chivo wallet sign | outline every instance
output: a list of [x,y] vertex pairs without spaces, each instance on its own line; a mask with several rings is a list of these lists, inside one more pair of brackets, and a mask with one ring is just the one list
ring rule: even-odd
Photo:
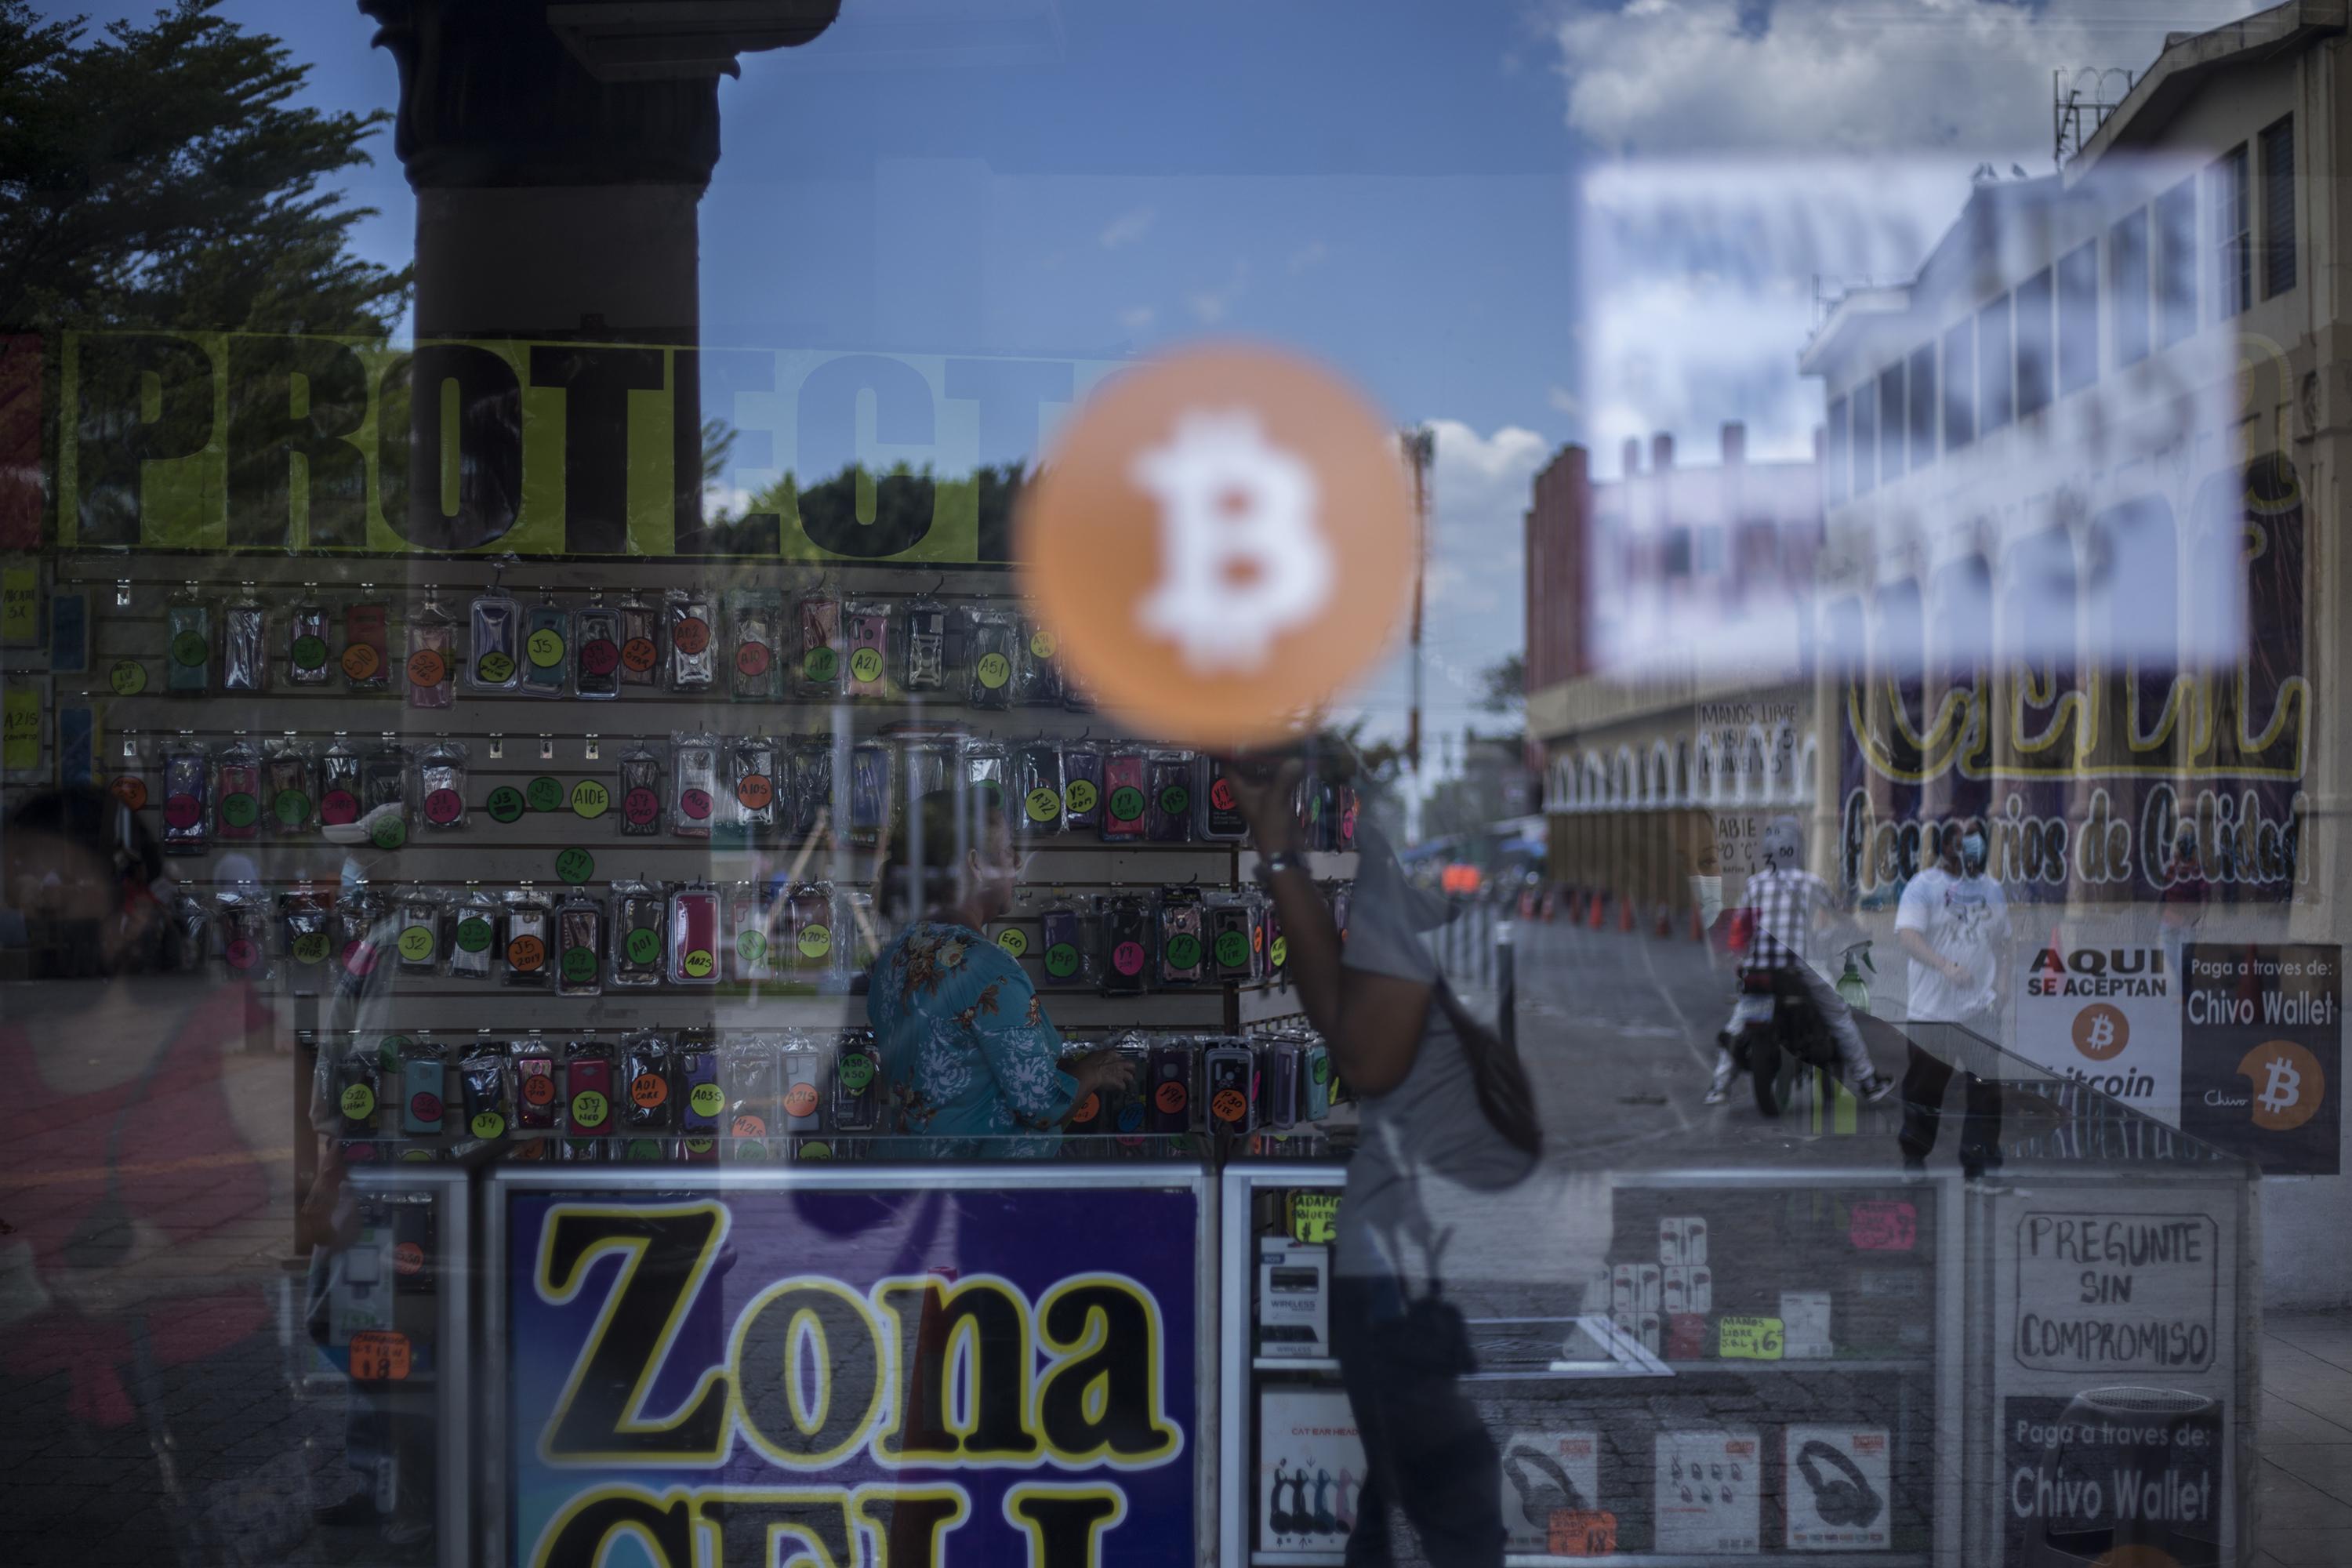
[[948,1189],[803,1187],[685,1194],[513,1190],[507,1196],[508,1561],[538,1568],[856,1568],[860,1564],[1078,1568],[1107,1562],[1178,1567],[1194,1563],[1194,1450],[1199,1194],[1192,1187],[1066,1190],[1009,1185]]

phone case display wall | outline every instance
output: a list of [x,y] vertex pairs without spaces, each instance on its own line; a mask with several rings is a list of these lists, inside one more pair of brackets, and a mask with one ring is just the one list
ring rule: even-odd
[[[888,928],[874,880],[896,810],[934,790],[978,791],[1031,858],[1015,909],[986,933],[1029,972],[1073,1049],[1131,1048],[1181,1109],[1101,1105],[1074,1131],[1126,1136],[1125,1152],[1165,1152],[1146,1134],[1281,1130],[1322,1120],[1329,1098],[1308,1093],[1308,1042],[1255,1032],[1296,1015],[1279,918],[1242,876],[1244,824],[1216,762],[1117,736],[1064,677],[1052,635],[1009,608],[1003,574],[971,571],[935,582],[877,568],[823,574],[807,568],[534,563],[504,574],[492,561],[232,563],[251,579],[180,581],[168,562],[74,556],[56,567],[98,605],[88,682],[104,713],[84,775],[152,818],[179,887],[169,911],[183,960],[320,1005],[291,1019],[323,1053],[355,1157],[444,1153],[472,1139],[585,1160],[855,1156],[888,1128],[877,1057],[856,990]],[[1318,781],[1298,804],[1327,895],[1344,921],[1356,811],[1352,790]]]

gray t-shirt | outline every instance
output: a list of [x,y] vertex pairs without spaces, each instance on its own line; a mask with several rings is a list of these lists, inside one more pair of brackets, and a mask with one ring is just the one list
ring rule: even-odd
[[[1515,1186],[1529,1173],[1534,1162],[1502,1139],[1480,1109],[1469,1060],[1451,1023],[1433,994],[1413,1065],[1396,1089],[1361,1100],[1360,1147],[1351,1160],[1339,1216],[1335,1271],[1345,1275],[1427,1277],[1432,1248],[1468,1216],[1492,1210],[1476,1196]],[[1441,970],[1420,928],[1442,921],[1444,907],[1432,895],[1411,888],[1383,837],[1368,826],[1359,830],[1361,853],[1342,960],[1344,968],[1435,985]]]

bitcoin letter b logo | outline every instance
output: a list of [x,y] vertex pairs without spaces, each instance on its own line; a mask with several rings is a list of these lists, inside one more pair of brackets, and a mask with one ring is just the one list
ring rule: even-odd
[[2119,1009],[2104,1002],[2085,1007],[2078,1015],[2073,1026],[2073,1040],[2079,1053],[2091,1060],[2106,1061],[2120,1054],[2129,1040],[2128,1022]]
[[2289,1041],[2273,1040],[2257,1047],[2242,1060],[2236,1071],[2250,1079],[2253,1089],[2252,1113],[2254,1123],[2264,1130],[2284,1132],[2298,1128],[2317,1113],[2326,1093],[2325,1074],[2316,1058],[2305,1047]]

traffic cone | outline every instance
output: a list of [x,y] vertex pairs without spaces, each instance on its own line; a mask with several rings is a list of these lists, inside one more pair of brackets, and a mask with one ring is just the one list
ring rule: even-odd
[[1695,904],[1690,910],[1690,932],[1693,941],[1704,944],[1706,940],[1706,932],[1701,922],[1698,908]]
[[1634,930],[1633,901],[1631,898],[1622,898],[1619,902],[1620,914],[1619,926],[1621,932],[1629,933]]
[[1598,931],[1601,929],[1604,900],[1601,893],[1597,890],[1592,893],[1589,912],[1588,924],[1591,930]]
[[1654,937],[1661,939],[1668,938],[1671,934],[1671,913],[1668,905],[1661,904],[1657,910],[1654,927]]

